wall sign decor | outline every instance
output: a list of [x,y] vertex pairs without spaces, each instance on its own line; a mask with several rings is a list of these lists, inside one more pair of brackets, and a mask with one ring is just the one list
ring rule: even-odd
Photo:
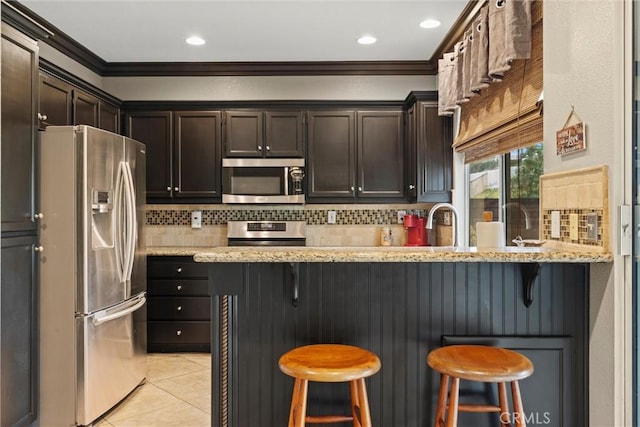
[[572,153],[584,150],[586,149],[586,141],[585,124],[577,114],[572,106],[571,111],[562,129],[556,132],[557,155]]

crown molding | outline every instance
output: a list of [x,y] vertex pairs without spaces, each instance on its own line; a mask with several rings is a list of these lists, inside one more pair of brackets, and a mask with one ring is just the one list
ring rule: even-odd
[[109,63],[103,75],[108,76],[255,76],[276,75],[280,76],[293,75],[432,75],[436,73],[434,65],[429,61],[311,61],[297,62],[290,62],[161,62],[147,63],[143,62]]
[[[470,0],[463,11],[430,59],[418,61],[311,61],[289,62],[108,62],[101,58],[16,0],[2,0],[3,5],[7,4],[26,18],[36,26],[50,33],[49,37],[41,37],[43,41],[100,76],[109,77],[140,76],[262,76],[323,75],[437,75],[437,61],[445,51],[451,50],[456,41],[460,39],[464,30],[472,20],[486,0]],[[2,17],[5,21],[5,12],[3,7]]]

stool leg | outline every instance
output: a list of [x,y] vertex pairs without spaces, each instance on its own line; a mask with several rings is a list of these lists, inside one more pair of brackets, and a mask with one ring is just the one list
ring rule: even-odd
[[512,381],[511,384],[513,403],[514,407],[514,411],[515,425],[519,427],[526,427],[526,422],[519,386],[518,381]]
[[500,421],[502,427],[511,427],[511,415],[509,411],[509,408],[507,395],[506,384],[502,382],[498,383],[499,399],[499,405],[501,410],[500,413]]
[[308,380],[296,378],[294,384],[288,427],[304,427],[305,425],[306,410],[308,386]]
[[353,426],[357,427],[361,426],[360,413],[359,414],[361,405],[359,397],[359,393],[357,381],[353,380],[354,381],[350,381],[351,406],[353,421]]
[[444,419],[445,412],[447,395],[449,384],[449,375],[441,374],[440,388],[439,393],[436,411],[435,422],[434,427],[444,427],[445,423],[445,417]]
[[367,394],[365,381],[364,377],[354,381],[356,383],[358,403],[359,403],[359,410],[357,415],[357,419],[360,424],[356,424],[356,415],[354,412],[354,418],[353,425],[363,427],[372,427],[372,423],[370,413],[370,409]]
[[447,427],[457,427],[458,410],[459,398],[459,387],[460,379],[456,377],[452,377],[451,386],[449,397],[449,403],[447,419]]

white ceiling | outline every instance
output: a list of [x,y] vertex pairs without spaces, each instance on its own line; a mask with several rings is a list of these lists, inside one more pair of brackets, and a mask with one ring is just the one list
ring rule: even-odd
[[[21,0],[20,2],[107,62],[258,61],[383,61],[428,60],[467,4],[467,0],[256,0],[108,0]],[[201,35],[207,42],[203,47],[186,46],[184,39],[194,34]],[[426,18],[437,18],[442,24],[438,29],[421,29],[418,24]],[[379,41],[373,45],[358,45],[355,40],[363,34],[373,34]]]

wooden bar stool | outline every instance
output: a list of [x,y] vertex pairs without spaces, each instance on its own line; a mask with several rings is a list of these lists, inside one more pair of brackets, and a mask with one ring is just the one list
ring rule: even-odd
[[[286,374],[295,378],[288,427],[303,427],[307,423],[335,423],[353,421],[353,426],[362,427],[371,427],[371,420],[365,382],[365,378],[373,375],[378,372],[381,366],[379,358],[374,354],[361,348],[352,346],[335,344],[318,344],[295,348],[282,355],[279,361],[279,368]],[[306,415],[308,381],[323,382],[349,382],[351,397],[351,416],[336,415],[312,416]]]
[[[518,381],[531,376],[534,370],[532,362],[524,356],[516,352],[502,348],[478,345],[452,345],[439,348],[430,352],[427,358],[427,362],[430,367],[441,374],[440,388],[434,427],[457,427],[458,411],[471,412],[492,412],[499,413],[501,426],[511,426],[512,420],[516,426],[526,427],[526,421]],[[460,379],[498,384],[499,405],[459,404],[459,387]],[[509,411],[506,386],[507,381],[511,384],[512,395],[514,408],[513,415]],[[449,379],[451,379],[451,387],[447,404],[447,394],[449,387]],[[445,410],[447,414],[445,421]]]

